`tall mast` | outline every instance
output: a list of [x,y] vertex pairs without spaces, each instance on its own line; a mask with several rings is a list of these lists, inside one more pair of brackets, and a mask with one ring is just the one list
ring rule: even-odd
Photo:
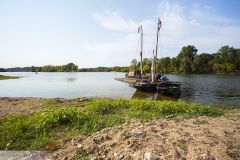
[[141,75],[143,75],[143,66],[142,62],[143,48],[143,31],[142,24],[138,29],[138,34],[140,31],[141,40],[141,44],[140,57],[141,58],[140,61],[141,59],[140,65]]
[[152,60],[151,73],[151,78],[152,78],[151,82],[153,83],[155,80],[155,60],[154,49],[153,52],[153,56]]
[[152,81],[153,83],[156,79],[156,61],[158,49],[158,42],[160,29],[162,24],[161,23],[160,19],[158,18],[157,34],[157,38],[156,45],[155,54],[153,53],[152,68]]

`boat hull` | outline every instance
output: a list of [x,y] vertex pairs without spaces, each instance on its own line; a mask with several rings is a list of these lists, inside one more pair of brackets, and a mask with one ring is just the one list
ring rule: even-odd
[[138,90],[148,92],[156,92],[167,95],[177,96],[181,94],[180,85],[180,83],[176,82],[172,82],[168,81],[170,82],[165,81],[167,82],[162,82],[148,83],[144,83],[138,82],[130,83],[129,85],[132,87],[136,88]]
[[137,90],[147,92],[157,92],[166,95],[177,97],[181,95],[180,85],[182,84],[180,82],[166,81],[162,81],[162,80],[151,83],[151,81],[147,79],[143,79],[129,78],[116,78],[116,80],[128,83],[130,87],[136,88]]

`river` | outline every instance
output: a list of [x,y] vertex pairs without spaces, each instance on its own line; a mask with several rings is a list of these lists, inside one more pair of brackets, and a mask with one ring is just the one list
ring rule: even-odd
[[[138,91],[135,89],[130,87],[125,83],[114,80],[114,78],[119,78],[124,76],[124,73],[110,72],[94,72],[60,73],[49,73],[41,72],[37,74],[30,72],[1,72],[2,75],[22,76],[22,78],[18,79],[0,80],[0,97],[61,97],[65,98],[88,97],[105,97],[135,99],[156,99],[158,100],[169,99],[173,98],[153,93],[146,93]],[[240,105],[240,75],[209,75],[203,74],[199,75],[175,74],[167,74],[167,77],[171,80],[181,82],[181,95],[179,99],[192,102],[198,102],[204,104],[227,104]]]

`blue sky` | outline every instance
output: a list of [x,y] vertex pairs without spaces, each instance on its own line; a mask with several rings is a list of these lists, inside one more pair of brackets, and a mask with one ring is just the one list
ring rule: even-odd
[[144,57],[151,57],[155,41],[155,35],[157,22],[157,18],[160,17],[163,23],[160,38],[160,57],[164,57],[168,56],[172,57],[178,54],[182,46],[190,44],[195,45],[199,52],[214,53],[222,46],[227,44],[236,48],[240,48],[240,0],[137,0],[87,0],[89,1],[78,0],[0,0],[0,67],[32,66],[33,65],[38,66],[51,64],[54,65],[61,65],[70,62],[77,64],[80,68],[85,67],[110,66],[122,66],[129,65],[131,60],[135,58],[139,59],[138,48],[139,36],[137,33],[137,27],[142,24],[144,32]]

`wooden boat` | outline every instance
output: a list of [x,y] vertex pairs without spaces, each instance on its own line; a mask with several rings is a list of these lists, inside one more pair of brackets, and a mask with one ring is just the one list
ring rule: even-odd
[[152,65],[151,68],[151,75],[147,76],[144,74],[143,69],[142,60],[143,40],[143,30],[141,25],[138,29],[138,32],[142,33],[141,34],[141,48],[140,55],[141,59],[140,64],[140,72],[139,70],[131,72],[128,73],[125,77],[126,78],[116,78],[116,80],[122,81],[128,83],[130,87],[134,87],[138,90],[149,92],[158,92],[164,94],[173,96],[177,96],[181,94],[180,89],[180,87],[181,83],[179,82],[170,81],[166,76],[156,72],[156,63],[158,48],[158,42],[160,29],[162,25],[162,24],[159,18],[158,20],[157,33],[157,39],[155,51],[153,51]]
[[116,80],[128,83],[130,87],[133,87],[137,89],[138,90],[148,92],[157,92],[166,95],[168,95],[176,97],[180,96],[181,92],[180,87],[181,83],[180,82],[176,82],[167,80],[160,80],[153,82],[152,83],[149,79],[145,79],[129,78],[115,78],[115,80]]

